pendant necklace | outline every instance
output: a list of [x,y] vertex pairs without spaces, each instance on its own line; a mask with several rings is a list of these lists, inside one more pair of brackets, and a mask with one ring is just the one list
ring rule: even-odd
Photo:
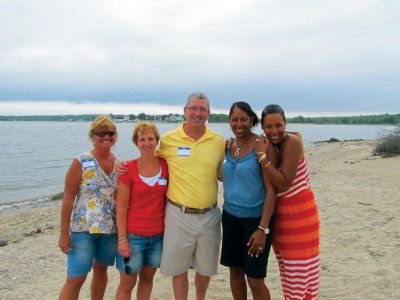
[[239,156],[241,148],[237,145],[237,144],[236,142],[237,147],[236,145],[236,149],[234,153],[235,156]]
[[234,152],[234,156],[238,157],[240,154],[241,148],[251,139],[251,135],[242,145],[243,146],[239,146],[236,139],[235,140],[236,148]]

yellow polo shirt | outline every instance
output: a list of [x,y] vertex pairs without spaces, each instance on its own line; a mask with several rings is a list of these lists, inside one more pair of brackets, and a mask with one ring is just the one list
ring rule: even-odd
[[221,177],[221,167],[224,159],[225,151],[225,141],[223,137],[207,127],[204,135],[197,141],[187,136],[183,129],[183,123],[181,126],[164,134],[160,141],[160,145],[157,151],[157,155],[165,159],[168,163],[169,175],[169,183],[167,191],[167,195],[170,200],[187,207],[198,208],[204,208],[209,207],[217,202],[218,188],[217,177]]

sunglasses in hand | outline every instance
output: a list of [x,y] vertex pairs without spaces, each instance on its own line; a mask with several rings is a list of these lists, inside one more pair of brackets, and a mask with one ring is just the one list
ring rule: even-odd
[[124,262],[126,275],[127,273],[128,275],[132,273],[131,267],[129,266],[130,256],[128,257],[124,257]]

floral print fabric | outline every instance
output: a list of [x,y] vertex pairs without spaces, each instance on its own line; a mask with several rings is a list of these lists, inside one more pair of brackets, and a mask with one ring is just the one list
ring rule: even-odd
[[76,232],[102,233],[107,234],[111,234],[116,233],[116,211],[114,197],[114,193],[118,186],[118,178],[114,171],[109,176],[103,171],[93,155],[89,151],[81,154],[77,157],[82,167],[82,177],[78,193],[74,203],[73,211],[71,215],[71,231]]

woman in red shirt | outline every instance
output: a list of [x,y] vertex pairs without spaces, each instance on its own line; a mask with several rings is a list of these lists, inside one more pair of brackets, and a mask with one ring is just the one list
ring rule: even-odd
[[137,292],[137,299],[150,299],[154,275],[160,264],[162,251],[164,224],[165,198],[168,180],[168,168],[165,160],[154,155],[160,137],[156,126],[150,122],[140,122],[135,126],[132,138],[133,142],[138,148],[140,152],[139,158],[129,161],[127,165],[128,171],[119,177],[119,185],[117,195],[117,211],[118,245],[117,267],[120,272],[120,282],[115,299],[131,299],[131,294],[139,275],[139,280]]

